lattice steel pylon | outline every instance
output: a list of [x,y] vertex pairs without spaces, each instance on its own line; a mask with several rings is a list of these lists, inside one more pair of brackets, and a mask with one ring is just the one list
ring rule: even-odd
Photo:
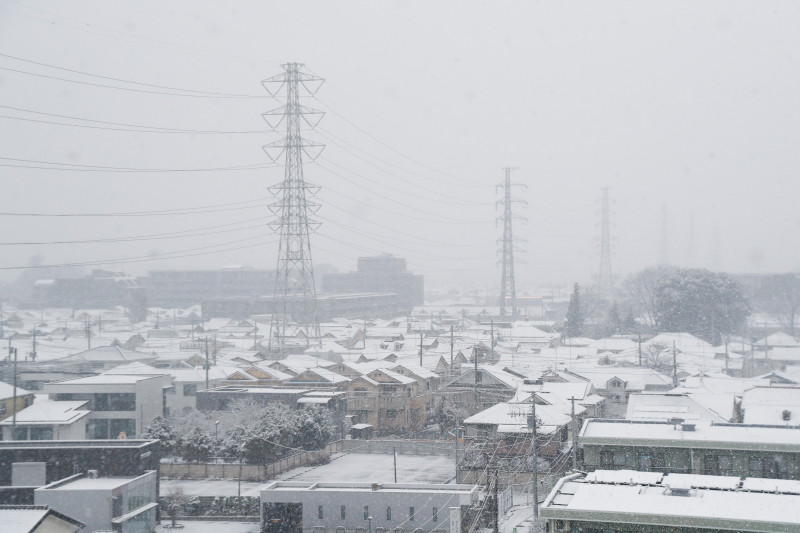
[[497,201],[497,205],[503,205],[503,216],[497,219],[503,221],[503,238],[499,241],[501,245],[501,261],[502,269],[500,303],[500,317],[506,316],[507,299],[510,299],[512,321],[517,319],[517,313],[516,290],[513,228],[512,221],[516,218],[524,221],[525,219],[513,213],[512,207],[513,203],[528,204],[523,200],[513,199],[511,192],[514,186],[527,189],[527,185],[511,182],[511,172],[516,169],[509,167],[504,167],[505,177],[504,181],[497,185],[497,189],[503,187],[503,199]]
[[323,79],[304,71],[302,63],[287,63],[282,66],[285,72],[261,82],[273,98],[285,93],[286,104],[262,114],[267,124],[277,131],[286,131],[283,139],[263,146],[265,153],[275,162],[284,159],[284,180],[268,188],[278,199],[269,207],[277,217],[269,224],[279,235],[278,254],[274,292],[274,307],[271,320],[268,349],[279,354],[287,354],[287,330],[296,324],[305,335],[306,345],[321,340],[313,270],[310,235],[320,224],[308,215],[315,213],[321,206],[311,200],[320,188],[305,181],[303,171],[303,157],[313,161],[321,152],[325,145],[303,139],[301,135],[301,121],[313,130],[325,113],[299,104],[301,90],[313,95],[323,83]]
[[611,257],[611,245],[610,216],[608,186],[602,188],[602,198],[600,236],[600,264],[598,278],[598,287],[600,295],[605,298],[612,300],[614,296],[614,284]]

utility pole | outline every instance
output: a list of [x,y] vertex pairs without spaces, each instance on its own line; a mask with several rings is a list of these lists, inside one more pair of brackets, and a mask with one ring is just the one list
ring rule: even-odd
[[452,377],[453,370],[454,356],[454,328],[451,324],[450,333],[450,357],[449,376]]
[[0,302],[0,338],[4,338],[5,337],[4,330],[4,312],[2,304],[2,302]]
[[528,420],[528,425],[532,433],[532,439],[531,444],[533,468],[533,506],[534,518],[539,518],[538,497],[538,462],[537,439],[536,416],[536,409],[535,392],[531,392],[531,397],[532,413]]
[[478,405],[478,351],[476,346],[473,347],[474,367],[474,385],[475,407],[477,413]]
[[208,338],[206,335],[205,340],[205,366],[204,364],[205,370],[205,389],[208,390],[209,386],[209,367],[210,369],[209,359]]
[[13,379],[12,422],[12,439],[16,440],[17,397],[17,348],[13,348],[9,346],[9,357],[13,356]]
[[678,386],[677,367],[677,361],[675,341],[673,341],[672,351],[673,359],[673,386],[676,387]]
[[491,339],[490,354],[490,358],[493,363],[494,360],[494,344],[495,346],[494,337],[494,322],[492,319],[491,324]]
[[500,509],[498,493],[498,470],[495,466],[494,472],[493,491],[494,511],[493,515],[494,526],[493,533],[499,533],[499,519]]
[[641,367],[642,365],[642,346],[641,331],[639,331],[638,334],[638,366]]
[[516,321],[517,315],[516,288],[514,268],[514,240],[512,222],[514,218],[522,218],[513,214],[512,206],[514,203],[527,204],[524,200],[512,199],[511,189],[514,185],[527,191],[527,185],[511,182],[511,172],[515,169],[510,167],[504,167],[505,177],[504,181],[496,186],[496,189],[503,187],[503,199],[498,201],[496,206],[503,206],[503,215],[501,219],[503,223],[503,236],[501,242],[502,247],[500,251],[502,268],[500,302],[500,317],[506,317],[506,300],[510,298],[511,302],[511,319]]
[[577,470],[577,456],[578,434],[579,429],[575,417],[575,397],[570,397],[569,399],[571,402],[571,418],[573,426],[572,458],[572,466],[573,470]]
[[598,286],[601,296],[609,300],[613,300],[614,296],[614,285],[611,261],[611,231],[608,186],[602,188],[602,195],[600,249],[600,264],[598,282]]
[[460,429],[459,422],[457,416],[455,416],[455,479],[456,483],[459,483],[459,449],[458,451]]
[[217,363],[217,354],[218,350],[217,343],[217,336],[215,332],[213,339],[213,356],[214,364],[216,367]]
[[286,353],[285,335],[291,318],[305,329],[307,346],[312,338],[319,344],[321,340],[311,248],[310,235],[320,224],[308,215],[315,213],[321,205],[310,200],[320,189],[305,180],[303,170],[304,157],[312,162],[321,152],[325,145],[303,139],[301,135],[301,120],[312,129],[319,123],[324,113],[300,104],[301,91],[313,96],[323,83],[323,79],[303,71],[304,64],[292,62],[282,65],[283,73],[262,81],[262,85],[272,97],[285,94],[286,104],[262,114],[268,125],[276,131],[281,127],[285,133],[285,138],[263,146],[265,153],[275,162],[284,158],[284,180],[269,189],[279,198],[269,207],[277,217],[269,226],[279,234],[278,254],[268,349],[282,355]]
[[32,350],[30,354],[31,360],[31,361],[35,362],[37,356],[36,345],[36,325],[34,325],[32,341]]
[[420,366],[424,365],[423,364],[423,334],[421,331],[420,333],[419,355],[420,361]]
[[87,342],[87,349],[91,349],[91,327],[88,316],[85,320],[85,327]]
[[397,483],[397,458],[396,447],[393,446],[393,456],[394,476],[394,483]]

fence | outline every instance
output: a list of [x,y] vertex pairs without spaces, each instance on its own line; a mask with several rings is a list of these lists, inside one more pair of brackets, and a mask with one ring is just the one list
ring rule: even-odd
[[321,450],[302,452],[265,465],[253,465],[236,462],[218,463],[202,463],[162,462],[159,466],[159,475],[166,478],[185,479],[206,479],[210,478],[225,479],[241,479],[245,481],[266,481],[295,468],[323,463],[328,460],[332,454],[342,451],[342,441],[334,441]]
[[339,440],[331,443],[321,450],[303,452],[286,457],[278,461],[264,465],[241,464],[236,462],[197,463],[175,462],[162,462],[159,467],[160,477],[180,479],[240,479],[247,481],[263,481],[272,479],[294,468],[319,464],[329,460],[332,454],[343,452],[357,453],[392,454],[394,450],[400,455],[435,455],[454,456],[454,443],[449,441],[431,440],[388,440]]

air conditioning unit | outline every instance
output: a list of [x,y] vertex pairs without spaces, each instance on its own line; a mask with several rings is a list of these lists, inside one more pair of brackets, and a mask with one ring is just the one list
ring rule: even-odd
[[92,469],[87,471],[87,478],[92,479],[96,479],[99,477],[99,473],[97,469]]

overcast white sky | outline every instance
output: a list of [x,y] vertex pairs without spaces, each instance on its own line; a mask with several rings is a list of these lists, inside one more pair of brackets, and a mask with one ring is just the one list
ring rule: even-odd
[[[498,286],[496,202],[504,165],[518,167],[513,178],[526,184],[528,225],[517,225],[514,232],[525,240],[517,287],[589,280],[598,267],[599,199],[606,184],[613,200],[614,270],[620,276],[658,261],[662,205],[668,209],[670,262],[740,272],[800,269],[798,189],[800,103],[800,5],[796,2],[474,2],[461,0],[430,2],[70,1],[0,0],[0,158],[129,168],[194,169],[268,164],[260,146],[280,137],[267,131],[259,114],[281,104],[266,98],[204,98],[112,89],[24,74],[18,71],[157,92],[164,90],[58,70],[26,61],[142,83],[201,91],[267,96],[259,81],[280,72],[280,63],[299,61],[328,81],[306,104],[328,111],[318,130],[308,137],[328,144],[318,164],[305,166],[306,179],[320,185],[320,231],[312,239],[315,263],[331,263],[342,271],[354,269],[357,256],[390,253],[407,258],[411,270],[425,274],[429,289],[451,283]],[[195,172],[79,172],[0,166],[0,212],[105,213],[180,209],[242,202],[239,208],[188,215],[99,218],[0,217],[0,242],[90,240],[198,230],[203,236],[100,243],[0,247],[0,267],[25,265],[33,254],[43,254],[46,263],[87,262],[170,253],[200,256],[105,265],[137,274],[160,268],[212,268],[234,263],[274,269],[277,247],[266,225],[268,186],[282,179],[282,168]],[[199,134],[101,130],[8,118],[103,126],[31,112],[162,128],[263,133]],[[49,166],[2,159],[2,165]],[[0,279],[12,279],[19,271],[3,270]]]

